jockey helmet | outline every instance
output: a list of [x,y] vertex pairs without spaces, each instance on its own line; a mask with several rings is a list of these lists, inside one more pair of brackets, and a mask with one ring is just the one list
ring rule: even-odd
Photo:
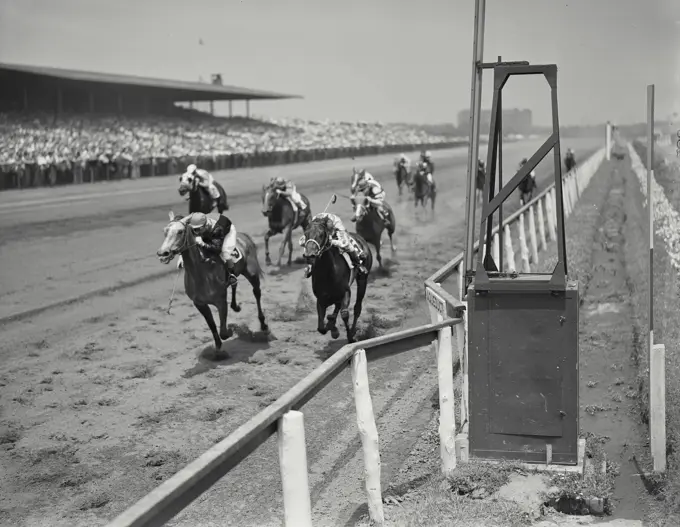
[[186,172],[188,174],[192,174],[192,175],[196,172],[197,168],[198,167],[194,164],[191,164],[187,167]]
[[207,217],[204,213],[196,212],[191,215],[189,219],[188,224],[194,231],[198,231],[205,227],[207,223]]
[[520,161],[520,166],[522,166],[528,162],[528,159],[527,158],[523,158],[521,162]]
[[431,157],[431,153],[430,151],[426,151],[424,155],[425,158],[428,159]]
[[285,181],[283,177],[279,176],[274,179],[274,184],[277,185],[285,185]]

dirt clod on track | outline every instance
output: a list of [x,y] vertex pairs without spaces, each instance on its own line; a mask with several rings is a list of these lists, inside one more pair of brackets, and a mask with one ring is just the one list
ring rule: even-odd
[[[0,525],[67,527],[103,525],[280,396],[346,342],[344,332],[337,341],[317,334],[314,300],[299,263],[287,268],[268,267],[263,285],[263,307],[272,331],[267,339],[257,332],[256,309],[249,285],[241,281],[238,294],[243,310],[228,316],[236,335],[222,346],[229,357],[216,361],[206,323],[184,294],[180,280],[170,316],[165,313],[174,275],[139,283],[4,325],[0,354]],[[151,210],[129,208],[128,198],[111,195],[103,209],[89,217],[61,221],[71,204],[39,212],[46,219],[52,212],[60,221],[26,226],[23,239],[3,238],[0,253],[3,281],[0,297],[8,302],[5,309],[31,308],[69,296],[99,288],[157,272],[164,268],[150,256],[160,244],[168,210],[159,202]],[[360,324],[360,337],[367,338],[427,321],[422,281],[462,248],[466,150],[448,152],[438,165],[439,196],[434,217],[427,211],[414,212],[412,203],[398,201],[389,162],[372,172],[384,182],[397,217],[396,255],[384,245],[388,271],[371,279]],[[361,453],[357,438],[349,374],[340,376],[305,407],[308,460],[316,525],[330,525],[350,517],[364,502]],[[436,364],[427,348],[370,364],[371,388],[382,445],[388,444],[382,467],[387,480],[417,439],[420,413],[425,412],[423,427],[431,415],[429,399],[436,386]],[[274,441],[270,441],[180,515],[175,525],[211,525],[218,520],[234,525],[281,525],[280,479]],[[266,225],[259,211],[259,198],[230,199],[230,215],[239,230],[253,234],[264,266],[263,234]],[[346,192],[350,161],[321,188],[307,192],[315,212],[323,209],[331,191]],[[505,146],[506,174],[541,144],[537,141]],[[351,231],[349,204],[339,201],[337,210]],[[572,141],[581,152],[594,147],[596,140]],[[256,185],[271,174],[248,171]],[[236,184],[230,174],[216,175],[226,187]],[[281,236],[271,239],[271,257],[276,258]],[[544,185],[549,162],[539,171],[539,185]],[[294,179],[297,166],[281,168],[281,172]],[[177,201],[176,190],[170,190],[167,199]],[[185,204],[176,204],[175,211],[185,213]],[[39,266],[33,259],[45,253]]]

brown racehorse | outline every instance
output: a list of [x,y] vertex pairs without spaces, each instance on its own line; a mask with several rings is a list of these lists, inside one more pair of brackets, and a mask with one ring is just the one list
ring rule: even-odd
[[[369,204],[368,200],[364,198],[363,203],[354,203],[354,216],[351,221],[356,222],[356,232],[369,243],[375,246],[376,250],[376,257],[378,261],[380,270],[383,268],[380,250],[382,233],[386,228],[384,222],[374,207]],[[390,225],[387,230],[390,241],[391,249],[393,253],[397,250],[393,242],[393,237],[396,227],[396,219],[392,208],[384,201],[384,206],[388,213],[388,217]]]
[[395,170],[395,175],[398,188],[398,195],[402,197],[403,191],[402,186],[406,185],[407,189],[410,189],[411,183],[411,175],[407,168],[403,164],[399,164]]
[[[339,312],[345,325],[348,342],[354,342],[357,326],[357,322],[362,310],[362,303],[366,292],[368,275],[357,276],[357,294],[354,307],[353,320],[351,328],[349,322],[349,306],[351,299],[351,278],[352,272],[340,251],[335,246],[331,245],[330,235],[326,229],[323,220],[313,220],[307,228],[301,242],[304,248],[304,256],[312,265],[312,289],[317,300],[318,332],[325,335],[330,329],[333,340],[340,336],[336,323]],[[369,273],[372,267],[372,255],[369,247],[365,240],[357,234],[348,233],[359,245],[365,254],[364,266]],[[333,305],[335,311],[324,320],[327,309]]]
[[415,200],[415,206],[417,207],[419,202],[425,208],[428,198],[431,202],[431,209],[434,210],[436,197],[436,189],[434,185],[427,180],[427,172],[424,170],[419,168],[414,175],[413,184],[413,188]]
[[292,265],[292,253],[293,249],[292,238],[292,231],[300,226],[303,230],[307,228],[311,217],[311,208],[310,203],[307,197],[300,193],[302,200],[306,205],[305,210],[298,210],[297,215],[287,197],[279,196],[268,187],[263,185],[262,190],[262,214],[268,218],[268,231],[264,234],[265,250],[265,261],[267,265],[271,265],[269,249],[269,238],[277,234],[284,233],[284,239],[280,247],[277,265],[281,267],[281,262],[286,246],[289,248],[288,265]]
[[[228,339],[233,333],[227,326],[228,305],[227,298],[227,285],[224,267],[221,262],[204,262],[199,252],[193,232],[182,220],[183,217],[169,212],[170,222],[164,229],[165,238],[157,253],[160,263],[168,264],[177,254],[181,255],[185,272],[184,282],[186,295],[191,299],[198,310],[204,317],[213,335],[217,352],[221,349],[222,339]],[[264,274],[257,259],[257,248],[250,236],[244,233],[237,233],[237,247],[243,257],[234,265],[234,272],[236,276],[242,275],[251,283],[256,301],[261,330],[265,333],[269,331],[261,305],[261,296],[260,281]],[[238,313],[242,307],[236,303],[236,283],[232,288],[231,309]],[[220,326],[219,335],[211,311],[209,305],[215,306],[218,310]]]
[[[189,193],[189,213],[198,212],[209,214],[213,211],[213,199],[208,190],[198,184],[198,178],[187,174],[183,174],[178,177],[180,182],[178,190],[181,197]],[[214,181],[214,185],[219,191],[220,197],[217,201],[217,209],[220,214],[229,209],[227,197],[225,190],[220,184]]]

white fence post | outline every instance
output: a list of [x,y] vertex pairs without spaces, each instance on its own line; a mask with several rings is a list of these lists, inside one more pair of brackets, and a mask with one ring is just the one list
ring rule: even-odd
[[520,248],[521,268],[523,273],[530,273],[531,271],[529,260],[529,251],[527,246],[525,228],[525,223],[524,218],[525,212],[519,215],[518,228],[519,240]]
[[[455,400],[454,396],[452,334],[451,326],[439,330],[437,345],[437,357],[439,400],[439,428],[441,467],[444,476],[450,476],[456,468],[455,434],[456,430],[455,419]],[[447,303],[430,289],[430,296],[428,300],[431,319],[433,323],[442,322],[447,311]],[[436,307],[432,302],[438,303]]]
[[[500,257],[499,236],[497,231],[493,236],[492,247],[492,255],[495,263],[498,268],[500,264]],[[499,271],[503,271],[500,269],[499,267]]]
[[286,527],[312,527],[312,519],[310,495],[309,491],[304,424],[304,418],[302,412],[290,410],[278,422],[278,448],[283,492],[284,518]]
[[379,525],[384,525],[384,515],[381,491],[381,463],[379,449],[379,440],[373,411],[368,379],[367,363],[365,350],[360,349],[355,351],[351,364],[351,371],[354,389],[358,428],[362,443],[364,456],[364,470],[369,514],[372,521]]
[[554,241],[556,236],[555,227],[555,214],[553,208],[552,190],[546,194],[546,212],[548,227],[548,236],[550,241]]
[[538,212],[538,222],[539,236],[541,244],[541,251],[547,251],[547,245],[545,229],[545,216],[544,218],[543,208],[542,204],[544,200],[540,199],[537,204]]
[[505,223],[504,230],[504,236],[505,248],[507,267],[507,272],[515,272],[516,270],[515,262],[514,257],[514,252],[509,225]]
[[655,344],[650,351],[650,392],[649,396],[650,414],[650,436],[651,450],[653,461],[653,471],[659,473],[664,473],[666,469],[666,425],[665,421],[666,417],[665,398],[665,346],[662,344]]
[[531,250],[532,262],[534,265],[538,265],[538,248],[536,232],[535,215],[534,210],[536,205],[532,205],[529,209],[529,224],[530,246]]

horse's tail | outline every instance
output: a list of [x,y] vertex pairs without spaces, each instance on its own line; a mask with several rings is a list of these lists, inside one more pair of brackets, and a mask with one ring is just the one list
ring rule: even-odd
[[260,265],[258,255],[258,250],[257,246],[251,237],[245,233],[239,233],[239,235],[245,242],[245,255],[247,267],[253,274],[257,274],[261,280],[265,274]]

